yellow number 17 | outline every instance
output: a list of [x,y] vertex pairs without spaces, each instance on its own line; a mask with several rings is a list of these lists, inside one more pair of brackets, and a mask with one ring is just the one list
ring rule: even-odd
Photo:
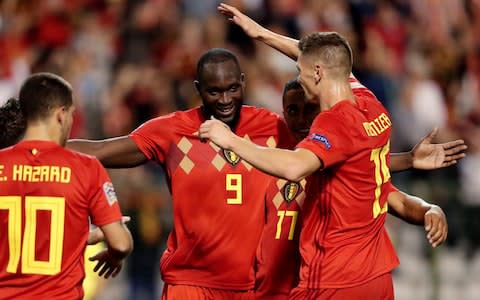
[[285,216],[290,217],[292,218],[290,226],[290,228],[288,236],[288,240],[292,240],[294,236],[295,228],[298,216],[298,211],[291,211],[288,210],[284,211],[278,211],[277,213],[277,217],[278,215],[279,219],[277,223],[277,229],[275,239],[280,239],[282,228],[283,221],[285,217]]

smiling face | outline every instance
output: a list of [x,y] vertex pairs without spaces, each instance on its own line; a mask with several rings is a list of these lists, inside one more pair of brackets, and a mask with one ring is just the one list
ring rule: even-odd
[[320,111],[320,107],[318,102],[313,100],[307,100],[303,90],[300,86],[286,91],[283,97],[283,108],[284,118],[290,131],[298,142],[307,137],[308,133],[313,121]]
[[198,91],[203,102],[205,117],[209,119],[212,115],[228,125],[233,128],[238,120],[241,106],[243,102],[244,92],[244,75],[240,70],[237,64],[232,60],[204,64],[201,75],[195,83]]

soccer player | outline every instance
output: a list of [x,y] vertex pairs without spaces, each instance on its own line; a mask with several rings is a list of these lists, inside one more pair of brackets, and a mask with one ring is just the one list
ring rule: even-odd
[[[26,125],[21,111],[19,101],[14,98],[9,98],[0,108],[0,128],[3,133],[0,137],[0,149],[12,146],[20,140],[24,134]],[[87,241],[87,245],[94,245],[100,242],[105,241],[105,237],[100,228],[96,227],[90,231]],[[122,223],[127,224],[130,220],[130,216],[122,216]]]
[[64,148],[72,125],[74,109],[71,86],[60,77],[50,73],[38,73],[27,78],[20,90],[18,104],[26,123],[26,127],[22,140],[13,146],[0,150],[0,232],[0,247],[3,254],[0,259],[0,299],[83,299],[82,281],[84,277],[84,252],[89,231],[89,216],[95,225],[100,227],[109,246],[90,259],[99,261],[94,270],[106,278],[116,276],[121,269],[124,258],[129,254],[132,248],[132,240],[128,229],[122,224],[120,211],[113,187],[105,170],[96,159]]
[[[165,169],[172,196],[174,211],[174,228],[169,237],[167,248],[160,262],[160,270],[166,285],[163,291],[163,299],[243,299],[253,297],[254,279],[253,264],[258,241],[264,222],[264,205],[258,201],[263,198],[269,177],[257,171],[233,152],[221,149],[211,143],[204,143],[194,134],[202,122],[213,116],[222,121],[239,135],[263,145],[274,146],[284,142],[278,136],[288,136],[287,129],[280,117],[265,110],[243,105],[245,76],[241,71],[236,56],[226,49],[210,49],[198,61],[195,85],[204,105],[184,112],[177,112],[150,120],[128,135],[99,141],[79,140],[68,141],[67,146],[95,156],[107,167],[123,168],[138,166],[150,160],[156,161]],[[413,157],[407,153],[401,155],[401,169],[411,168]]]
[[144,124],[127,136],[100,141],[70,141],[68,146],[96,156],[108,167],[127,167],[136,166],[152,160],[160,164],[165,170],[173,201],[174,217],[174,226],[167,243],[167,248],[160,261],[161,275],[166,284],[163,291],[163,299],[249,299],[253,298],[254,277],[253,262],[258,241],[263,225],[263,203],[257,201],[263,198],[269,177],[257,170],[230,151],[224,151],[211,143],[203,143],[194,133],[203,121],[213,115],[227,124],[239,135],[263,145],[273,147],[277,145],[279,132],[286,129],[278,116],[263,109],[242,105],[244,94],[244,76],[235,55],[224,49],[213,49],[208,51],[199,59],[195,86],[203,101],[203,106],[153,119]]
[[[267,219],[257,255],[257,267],[256,296],[260,299],[279,299],[286,298],[295,281],[295,277],[291,275],[291,271],[298,269],[296,252],[296,248],[301,220],[301,205],[305,196],[304,188],[305,180],[298,184],[279,179],[273,180],[267,192],[266,199]],[[417,144],[411,152],[411,163],[408,162],[410,156],[405,154],[392,155],[391,171],[400,171],[411,165],[420,169],[433,169],[445,167],[452,165],[465,156],[463,152],[466,148],[462,139],[442,144],[432,144],[431,141],[438,130],[434,130]],[[397,197],[389,197],[390,213],[398,216],[409,223],[424,225],[427,232],[427,237],[434,248],[445,240],[447,232],[447,226],[445,216],[439,207],[431,206],[418,198],[403,194],[396,194]],[[293,80],[285,85],[283,99],[284,117],[293,136],[290,147],[305,138],[315,117],[319,110],[319,104],[305,99],[304,93],[298,81]],[[272,32],[261,26],[232,6],[221,4],[219,10],[245,31],[250,37],[263,42],[296,60],[299,53],[298,41]],[[349,80],[354,93],[366,88],[351,75]]]
[[[438,131],[435,129],[415,147],[415,151],[416,157],[410,157],[415,152],[405,153],[391,153],[391,163],[390,168],[394,171],[401,171],[410,168],[429,170],[451,166],[457,163],[457,161],[465,156],[464,152],[467,148],[463,140],[457,140],[439,144],[432,144],[431,141]],[[298,45],[298,40],[272,32],[259,24],[233,6],[223,3],[218,6],[218,11],[228,17],[230,21],[241,27],[244,32],[251,38],[264,43],[296,61],[300,53]],[[351,73],[349,80],[354,91],[356,87],[363,87]]]
[[[266,300],[271,299],[279,300],[288,299],[290,292],[297,284],[300,264],[299,238],[302,216],[302,207],[305,200],[305,187],[307,179],[298,183],[272,178],[265,197],[266,221],[262,234],[257,252],[255,293],[256,299]],[[427,230],[427,235],[432,236],[431,244],[436,246],[443,242],[447,235],[447,222],[444,214],[440,207],[428,204],[420,198],[401,193],[393,197],[388,197],[389,212],[410,223],[424,225]],[[295,78],[285,85],[283,95],[283,113],[285,121],[292,135],[290,148],[294,147],[300,141],[307,137],[311,124],[320,110],[318,103],[306,99],[302,87]],[[418,158],[417,151],[428,144],[432,136],[428,135],[413,149],[413,156]],[[363,88],[357,81],[356,89]]]
[[307,98],[320,104],[321,113],[315,118],[308,137],[298,144],[295,150],[267,149],[235,135],[219,121],[214,119],[204,122],[199,130],[199,137],[212,141],[220,147],[234,152],[254,166],[268,173],[297,183],[313,173],[307,184],[300,249],[302,257],[299,286],[291,292],[291,299],[346,299],[354,297],[362,297],[368,299],[393,299],[393,288],[391,272],[398,264],[398,259],[384,226],[388,195],[398,191],[391,185],[389,168],[390,160],[389,152],[391,124],[387,111],[370,91],[366,89],[354,93],[349,81],[352,67],[352,53],[348,42],[336,32],[317,32],[304,37],[299,43],[300,54],[297,59],[298,77]]

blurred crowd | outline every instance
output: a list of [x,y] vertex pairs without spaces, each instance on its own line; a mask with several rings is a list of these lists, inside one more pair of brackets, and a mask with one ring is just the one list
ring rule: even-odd
[[[392,220],[389,226],[402,263],[395,275],[397,299],[470,299],[468,295],[480,292],[475,286],[475,277],[480,278],[480,177],[480,162],[480,0],[233,0],[228,2],[271,30],[297,38],[314,31],[337,31],[348,38],[354,51],[354,73],[359,80],[371,89],[390,111],[394,122],[393,151],[407,151],[434,127],[440,127],[437,142],[463,137],[469,147],[467,156],[455,167],[432,172],[405,172],[394,176],[394,183],[403,189],[442,206],[446,212],[450,227],[447,244],[437,251],[429,250],[421,229]],[[219,0],[1,0],[0,5],[0,104],[15,95],[22,80],[32,72],[45,71],[57,73],[73,84],[77,112],[72,137],[101,138],[127,134],[148,119],[201,104],[193,85],[197,59],[206,49],[224,46],[238,54],[247,82],[247,104],[265,107],[281,114],[281,95],[284,83],[296,75],[295,63],[264,45],[253,41],[216,11]],[[111,172],[124,212],[133,216],[131,226],[135,239],[135,250],[127,267],[125,282],[129,282],[130,299],[159,299],[147,290],[158,285],[158,259],[171,224],[171,204],[163,173],[157,166],[149,165],[127,171],[117,170]]]

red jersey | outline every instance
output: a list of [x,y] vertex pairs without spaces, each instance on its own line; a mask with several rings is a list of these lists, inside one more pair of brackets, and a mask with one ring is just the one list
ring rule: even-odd
[[352,87],[355,87],[355,103],[348,101],[342,101],[336,104],[329,110],[320,113],[312,125],[309,136],[296,147],[309,149],[322,160],[324,170],[310,176],[306,189],[308,194],[303,210],[303,223],[300,247],[302,258],[299,287],[304,288],[344,288],[361,284],[390,271],[398,265],[398,259],[384,226],[387,209],[387,195],[395,189],[390,183],[389,162],[390,158],[389,145],[391,123],[386,110],[369,90],[363,87],[352,77]]
[[[174,215],[174,226],[167,243],[167,248],[160,261],[160,269],[163,280],[169,284],[180,284],[232,290],[246,290],[254,287],[254,272],[253,267],[255,252],[264,222],[264,206],[263,199],[268,181],[270,177],[255,169],[233,152],[221,149],[212,143],[201,142],[194,134],[204,120],[201,108],[195,108],[184,112],[177,112],[148,121],[133,132],[131,136],[146,157],[161,164],[166,172],[168,184],[172,195]],[[243,105],[235,133],[260,145],[275,147],[279,130],[285,127],[278,116],[265,110]]]
[[[266,221],[257,252],[256,279],[255,289],[257,299],[288,299],[290,291],[298,282],[298,276],[300,265],[299,238],[299,229],[302,221],[301,208],[305,194],[304,190],[306,181],[297,187],[292,183],[277,179],[272,179],[265,198],[266,202]],[[277,236],[277,232],[289,232],[292,223],[284,222],[287,211],[297,211],[297,213],[292,212],[287,214],[295,215],[294,225],[295,231],[292,239],[288,239],[288,236]],[[365,93],[366,88],[357,81],[352,75],[350,79],[351,86],[354,93],[360,96]],[[290,149],[293,148],[295,143],[292,137],[284,136],[287,138],[281,140],[286,143],[278,147]],[[297,201],[293,203],[285,197],[289,194],[285,194],[285,190],[296,191]],[[282,197],[284,202],[281,201]]]
[[121,214],[113,188],[107,173],[98,161],[92,157],[66,149],[52,142],[42,141],[23,141],[12,147],[0,150],[0,253],[0,299],[83,299],[82,283],[84,276],[84,252],[89,232],[89,216],[93,224],[100,226],[121,220]]
[[281,179],[272,179],[265,196],[266,217],[266,221],[257,251],[255,295],[256,299],[270,299],[274,300],[287,299],[291,290],[298,282],[298,277],[300,261],[299,244],[299,239],[301,224],[301,211],[305,195],[305,186],[306,180],[303,180],[299,183],[291,182]]
[[[299,243],[299,239],[301,224],[301,209],[305,196],[305,180],[300,183],[289,182],[285,180],[276,178],[272,178],[265,194],[265,223],[257,250],[256,259],[256,265],[255,298],[265,300],[270,299],[274,300],[287,299],[291,289],[298,283],[298,277],[300,262]],[[282,134],[279,147],[290,149],[295,145],[294,138],[289,134]]]

